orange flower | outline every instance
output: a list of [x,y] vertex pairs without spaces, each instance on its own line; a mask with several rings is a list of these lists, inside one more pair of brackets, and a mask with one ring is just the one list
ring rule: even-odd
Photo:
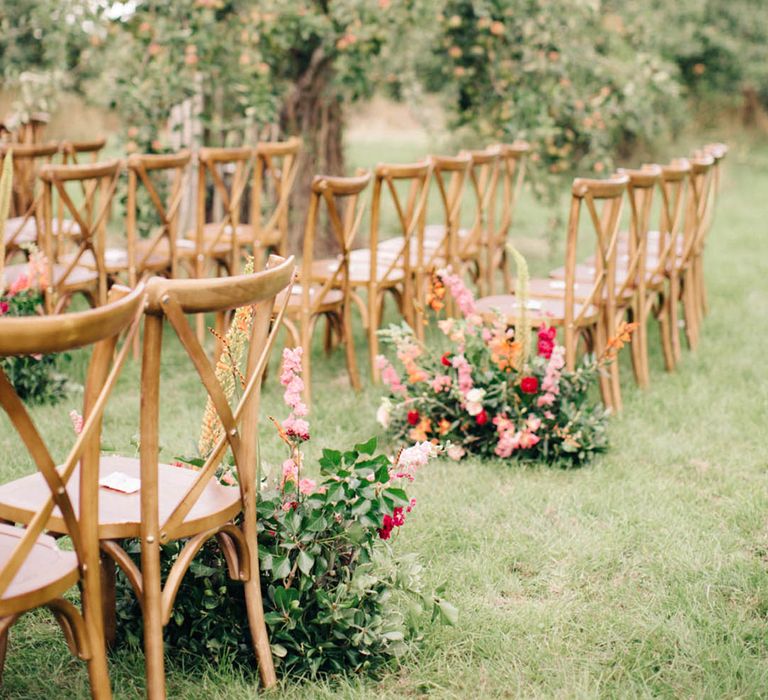
[[439,421],[438,428],[438,432],[441,436],[446,434],[450,431],[451,427],[451,422],[444,418]]
[[422,442],[428,440],[427,435],[431,430],[431,420],[426,417],[422,417],[418,424],[409,431],[409,440],[416,442]]
[[630,323],[623,321],[619,326],[616,335],[608,340],[607,346],[604,355],[607,359],[613,359],[626,343],[631,342],[631,336],[638,326],[638,323]]
[[446,293],[445,287],[440,277],[433,272],[431,280],[431,288],[427,295],[427,304],[431,309],[437,313],[443,309],[445,305],[444,301]]

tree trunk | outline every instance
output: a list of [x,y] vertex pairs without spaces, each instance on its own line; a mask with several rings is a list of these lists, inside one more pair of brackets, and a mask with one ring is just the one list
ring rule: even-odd
[[[304,142],[292,197],[289,240],[289,252],[300,254],[310,195],[311,182],[315,174],[344,175],[343,131],[344,119],[342,101],[332,84],[333,72],[332,60],[318,48],[313,54],[305,70],[284,102],[281,114],[281,127],[284,134],[300,136]],[[329,229],[323,228],[318,233],[315,245],[315,256],[321,256],[336,253],[336,244]]]

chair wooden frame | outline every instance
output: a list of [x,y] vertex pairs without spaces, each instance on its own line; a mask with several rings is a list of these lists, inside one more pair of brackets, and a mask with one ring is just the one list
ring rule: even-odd
[[[26,525],[24,530],[5,525],[1,537],[14,536],[18,541],[10,556],[0,568],[0,669],[4,662],[10,628],[24,612],[43,605],[51,610],[62,628],[71,652],[87,662],[93,698],[111,698],[105,650],[98,537],[99,477],[98,472],[101,428],[104,409],[127,357],[131,338],[138,331],[145,291],[140,287],[132,291],[115,288],[110,296],[112,303],[94,310],[57,317],[0,319],[0,356],[61,352],[91,345],[95,346],[88,368],[84,395],[83,426],[63,464],[58,467],[28,413],[2,369],[0,373],[0,403],[36,465],[41,505],[22,520],[15,518],[0,497],[0,512],[5,522],[20,522]],[[70,574],[58,578],[48,575],[48,585],[23,591],[25,580],[15,581],[26,560],[39,545],[58,552],[53,539],[44,534],[49,527],[55,508],[74,547],[76,565]],[[81,585],[83,613],[61,595],[78,581]],[[113,362],[118,335],[131,326],[123,346]],[[73,481],[78,481],[79,504],[76,508],[69,492]],[[37,575],[47,577],[38,567]]]
[[[131,155],[128,159],[128,188],[126,212],[128,279],[131,286],[150,273],[159,273],[177,278],[181,260],[191,260],[195,254],[194,247],[186,248],[179,244],[179,214],[189,175],[190,152],[185,150],[175,154],[161,155]],[[143,241],[139,238],[137,228],[137,197],[140,184],[149,196],[159,220],[159,224],[152,235]],[[170,178],[170,188],[164,203],[150,174],[159,172]],[[185,238],[180,242],[192,243]]]
[[[106,301],[108,277],[104,256],[106,245],[106,227],[122,166],[118,159],[92,165],[47,165],[40,169],[40,177],[44,184],[43,197],[43,250],[48,262],[48,286],[44,293],[47,313],[54,313],[63,310],[73,294],[77,292],[85,293],[93,305],[103,305]],[[75,239],[76,251],[67,257],[63,263],[58,262],[64,243],[63,226],[54,227],[54,192],[57,196],[61,209],[71,213],[76,230],[66,235]],[[83,202],[79,207],[73,200],[67,190],[67,185],[74,182],[80,183],[83,193]],[[96,279],[89,276],[83,281],[69,278],[79,269],[91,271],[93,265],[96,269]],[[92,262],[92,267],[88,263],[89,257]]]
[[[616,263],[620,220],[626,188],[629,178],[625,175],[615,175],[608,179],[602,180],[576,178],[573,184],[566,242],[565,283],[557,295],[537,297],[534,293],[529,300],[529,311],[535,311],[531,304],[536,304],[540,313],[526,313],[529,327],[521,331],[526,332],[543,322],[563,328],[566,366],[571,370],[575,369],[578,338],[583,336],[588,350],[600,355],[606,348],[608,339],[614,334],[616,326]],[[577,293],[577,248],[581,215],[586,208],[595,236],[594,276],[583,293]],[[478,312],[492,317],[499,310],[510,326],[518,326],[523,317],[514,294],[486,297],[477,301]],[[614,381],[607,374],[600,374],[600,386],[604,404],[610,408],[615,408]],[[542,280],[543,285],[552,280]],[[537,280],[531,280],[532,288]]]
[[97,139],[81,141],[65,141],[61,143],[61,149],[64,159],[64,164],[80,164],[79,156],[82,154],[88,154],[90,163],[93,164],[98,162],[101,152],[106,144],[106,138],[102,137]]
[[[197,251],[195,269],[195,276],[200,278],[205,276],[204,270],[206,262],[213,261],[217,267],[232,275],[238,274],[242,252],[256,245],[252,225],[240,222],[243,200],[249,196],[248,189],[252,182],[251,173],[254,162],[254,149],[244,147],[239,148],[201,148],[198,153],[197,219],[195,239]],[[220,203],[222,210],[221,221],[206,223],[207,184],[210,177],[213,186],[214,204]],[[233,168],[231,182],[228,187],[220,171],[223,166]]]
[[[350,280],[350,254],[365,211],[365,203],[361,195],[371,180],[370,172],[365,171],[353,177],[340,177],[316,175],[312,182],[310,200],[305,229],[299,290],[292,297],[285,324],[295,344],[303,348],[302,362],[307,404],[311,403],[311,344],[317,321],[324,316],[329,325],[326,337],[326,349],[330,349],[330,335],[334,330],[345,347],[346,362],[352,389],[359,391],[361,386],[355,353],[352,326],[353,289]],[[323,208],[327,213],[329,226],[340,249],[339,255],[333,269],[324,269],[323,274],[315,275],[313,270],[315,237],[320,224],[320,215]],[[343,211],[339,210],[342,201]]]
[[[286,254],[288,242],[288,218],[290,198],[298,171],[299,155],[302,145],[301,139],[294,137],[282,142],[259,142],[253,151],[255,159],[251,200],[251,221],[254,239],[264,250],[272,250],[281,256]],[[271,208],[264,205],[264,198],[270,185],[274,196]]]
[[500,153],[499,165],[501,177],[496,180],[501,183],[500,214],[497,227],[490,229],[489,241],[485,251],[486,257],[485,267],[487,276],[485,282],[487,294],[494,294],[496,272],[500,270],[504,277],[504,287],[510,289],[512,284],[509,262],[507,258],[507,246],[517,204],[523,186],[530,146],[526,141],[517,140],[510,144],[497,144]]
[[[59,153],[59,145],[54,143],[35,145],[9,143],[0,145],[0,158],[4,158],[8,152],[12,152],[13,164],[13,189],[11,218],[6,221],[3,233],[5,248],[4,262],[20,251],[23,245],[36,242],[41,228],[43,189],[38,178],[40,167],[52,163],[52,158]],[[7,231],[11,228],[12,232]]]

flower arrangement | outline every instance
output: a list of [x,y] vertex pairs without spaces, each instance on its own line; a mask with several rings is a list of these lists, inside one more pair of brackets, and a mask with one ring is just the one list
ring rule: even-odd
[[[55,355],[36,355],[8,357],[0,360],[0,365],[22,400],[32,404],[55,403],[64,396],[67,382],[67,378],[57,372],[57,359]],[[19,275],[6,290],[0,289],[0,316],[32,316],[42,313],[43,303],[43,290],[47,285],[47,262],[43,253],[33,245],[29,245],[27,251],[28,257],[27,270]]]
[[[319,461],[319,477],[311,478],[306,472],[304,448],[311,435],[302,398],[301,348],[284,350],[280,381],[289,415],[281,421],[270,418],[289,454],[277,470],[262,479],[257,506],[262,595],[273,654],[280,672],[310,675],[373,671],[409,648],[409,641],[417,638],[422,615],[431,607],[432,615],[450,623],[456,619],[456,610],[436,592],[426,593],[421,579],[422,567],[412,555],[396,556],[392,545],[417,503],[405,490],[437,451],[430,442],[422,442],[400,451],[394,459],[376,452],[376,438],[344,451],[325,449]],[[166,645],[188,661],[229,656],[251,661],[242,584],[229,580],[224,559],[214,540],[207,542],[182,582],[165,635]],[[238,367],[246,344],[238,345],[238,334],[247,334],[251,314],[236,318],[222,342],[223,352],[216,369],[218,377],[230,399],[243,382]],[[128,583],[121,575],[118,585],[118,610],[122,637],[139,641],[141,615]],[[204,415],[200,443],[201,455],[210,448],[220,427],[209,406]],[[164,546],[163,571],[169,571],[184,545],[178,542]],[[217,476],[224,484],[233,484],[234,472],[226,465]],[[178,466],[199,467],[201,459],[184,459]],[[138,541],[128,548],[135,556],[139,552]]]
[[376,415],[379,422],[397,440],[427,440],[446,447],[447,456],[457,461],[469,454],[577,466],[607,448],[607,415],[601,404],[589,396],[597,374],[631,335],[633,324],[624,324],[603,357],[587,357],[575,371],[566,370],[564,347],[557,344],[556,329],[541,325],[535,355],[526,346],[531,340],[517,337],[501,316],[488,320],[476,314],[473,294],[450,268],[436,272],[427,302],[435,312],[444,307],[446,291],[453,297],[462,317],[438,320],[441,340],[440,350],[419,343],[408,325],[392,326],[380,334],[392,345],[403,372],[399,372],[387,358],[379,355],[377,362],[387,391]]

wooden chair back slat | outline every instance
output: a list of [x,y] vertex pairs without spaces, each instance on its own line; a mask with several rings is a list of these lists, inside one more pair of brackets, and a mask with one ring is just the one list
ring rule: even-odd
[[[221,426],[220,434],[205,462],[181,500],[164,522],[159,522],[156,480],[157,451],[149,448],[142,455],[142,481],[149,485],[143,495],[142,512],[157,524],[160,540],[164,542],[177,538],[185,519],[215,474],[228,447],[232,452],[241,487],[255,483],[255,464],[246,463],[245,456],[256,454],[253,444],[257,439],[255,426],[243,427],[242,420],[251,402],[257,401],[264,372],[289,296],[289,290],[294,271],[293,258],[285,259],[272,257],[266,270],[248,275],[207,280],[171,280],[153,277],[148,283],[146,310],[149,333],[145,333],[144,359],[151,372],[143,374],[142,381],[148,396],[160,396],[155,386],[159,380],[161,345],[159,332],[163,318],[167,318],[196,370]],[[235,408],[231,407],[216,376],[215,369],[188,322],[188,315],[204,312],[218,312],[242,308],[252,315],[248,363],[243,391]],[[142,413],[142,435],[147,434],[151,446],[157,439],[158,407],[150,407]],[[264,327],[265,312],[268,324],[278,295],[281,299],[271,331],[267,334]]]
[[433,268],[437,260],[444,259],[454,266],[458,260],[457,241],[460,225],[462,201],[466,181],[471,164],[471,158],[467,155],[452,156],[431,156],[430,160],[443,207],[444,215],[444,225],[443,236],[435,250],[428,255],[424,267]]
[[[188,182],[191,153],[185,150],[176,154],[162,155],[131,155],[128,160],[128,197],[126,223],[127,223],[129,280],[132,286],[145,274],[149,260],[163,242],[167,242],[170,255],[170,273],[173,278],[178,274],[178,259],[177,244],[180,207]],[[149,237],[149,245],[138,255],[136,247],[138,240],[137,220],[138,206],[138,189],[140,184],[146,190],[159,221],[154,231]],[[169,185],[165,203],[158,190],[156,184],[152,179],[152,175],[164,177]]]
[[692,258],[701,252],[704,242],[706,217],[709,204],[709,195],[711,190],[714,159],[711,155],[702,155],[690,159],[691,169],[689,175],[688,197],[685,218],[684,237],[682,259],[682,266],[690,264]]
[[293,137],[283,142],[259,142],[255,149],[254,180],[252,190],[251,221],[254,228],[254,239],[264,248],[274,248],[278,254],[284,255],[286,251],[288,231],[288,208],[299,165],[299,155],[302,143],[299,138]]
[[[0,597],[6,591],[44,530],[55,507],[59,508],[84,573],[87,565],[98,569],[97,523],[98,503],[98,458],[102,417],[106,404],[128,354],[131,338],[137,332],[142,312],[143,288],[130,291],[117,287],[111,296],[118,300],[98,310],[58,317],[15,319],[0,319],[0,356],[37,352],[60,351],[93,345],[94,349],[89,365],[84,395],[83,426],[63,464],[58,469],[46,445],[4,371],[0,367],[0,403],[50,490],[50,496],[30,521],[23,535],[0,571]],[[80,509],[76,514],[67,491],[67,485],[79,461],[80,465]],[[112,361],[119,334],[130,326],[128,335],[116,359]]]
[[682,229],[684,213],[686,208],[687,186],[690,170],[690,163],[682,158],[662,167],[660,182],[661,203],[659,225],[658,257],[656,266],[652,272],[653,277],[665,277],[673,267],[677,265],[677,248],[679,235]]
[[[56,304],[56,298],[70,285],[70,277],[75,269],[82,264],[83,255],[91,253],[98,275],[97,304],[103,304],[106,300],[107,281],[104,255],[106,244],[106,227],[122,166],[118,159],[102,163],[79,165],[45,165],[40,172],[40,177],[44,184],[43,199],[43,250],[47,258],[49,267],[49,286],[46,292],[46,307],[50,314]],[[67,236],[76,241],[76,251],[69,258],[58,278],[54,276],[54,264],[58,259]],[[72,182],[81,186],[83,196],[81,202],[75,203],[67,188]],[[64,231],[62,211],[70,215],[78,228],[75,232],[68,233]],[[54,193],[56,194],[62,210],[57,217],[58,226],[54,227]]]
[[490,245],[495,227],[495,213],[497,190],[499,175],[500,150],[494,146],[484,150],[464,152],[470,157],[469,179],[475,200],[475,213],[469,235],[457,241],[459,257],[464,257],[483,246]]

